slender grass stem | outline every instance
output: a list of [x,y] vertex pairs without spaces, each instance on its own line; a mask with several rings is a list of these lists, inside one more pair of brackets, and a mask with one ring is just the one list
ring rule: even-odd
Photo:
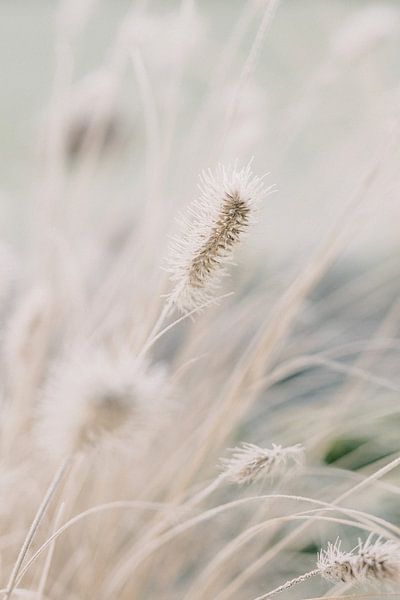
[[67,457],[55,474],[45,495],[40,505],[29,530],[23,543],[9,579],[4,597],[4,600],[8,600],[11,596],[15,587],[20,570],[35,535],[54,495],[68,470],[72,462],[72,457]]
[[253,600],[265,600],[279,593],[291,588],[296,585],[305,581],[319,574],[319,569],[315,569],[311,571],[298,577],[288,581],[282,585],[267,593],[257,597]]

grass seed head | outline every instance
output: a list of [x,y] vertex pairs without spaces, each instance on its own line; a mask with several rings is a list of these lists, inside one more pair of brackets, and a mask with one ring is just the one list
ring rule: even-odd
[[324,578],[329,581],[335,583],[339,582],[360,584],[395,583],[400,582],[400,545],[392,541],[383,541],[379,538],[374,541],[368,539],[364,542],[360,541],[357,547],[350,552],[342,552],[341,547],[341,542],[338,538],[335,544],[329,543],[326,550],[322,550],[318,557],[317,567]]
[[183,311],[188,311],[198,307],[212,300],[220,288],[221,280],[227,273],[226,268],[232,259],[235,248],[243,238],[256,218],[257,209],[261,198],[270,190],[264,187],[263,179],[253,175],[250,164],[241,168],[235,163],[227,167],[219,165],[215,172],[209,170],[202,173],[200,180],[200,196],[189,208],[186,216],[180,216],[181,233],[172,239],[168,267],[174,287],[171,296],[175,304]]
[[60,361],[46,389],[42,407],[39,431],[45,444],[54,453],[56,448],[63,456],[86,450],[99,445],[104,441],[118,438],[130,433],[137,428],[143,429],[152,401],[157,395],[161,395],[159,387],[159,377],[141,364],[137,364],[129,353],[113,356],[102,350],[97,350],[92,353],[79,353],[70,360]]
[[274,477],[284,472],[287,466],[288,462],[299,464],[303,461],[304,451],[303,447],[298,444],[294,446],[284,447],[280,445],[273,444],[270,449],[260,447],[256,445],[248,443],[244,443],[239,447],[233,449],[231,458],[221,460],[221,464],[228,480],[233,483],[244,484],[248,484],[260,479],[267,477]]

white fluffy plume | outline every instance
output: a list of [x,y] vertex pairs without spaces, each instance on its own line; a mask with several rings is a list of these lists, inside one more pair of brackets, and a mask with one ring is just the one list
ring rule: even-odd
[[237,162],[226,167],[220,164],[215,171],[207,170],[200,175],[200,195],[189,208],[186,215],[179,218],[180,232],[172,239],[168,267],[174,287],[171,296],[172,301],[184,312],[200,306],[212,300],[220,287],[221,279],[226,273],[226,267],[232,259],[235,248],[245,235],[251,225],[256,219],[257,208],[261,199],[273,187],[265,188],[263,179],[254,175],[251,168],[251,163],[240,169]]

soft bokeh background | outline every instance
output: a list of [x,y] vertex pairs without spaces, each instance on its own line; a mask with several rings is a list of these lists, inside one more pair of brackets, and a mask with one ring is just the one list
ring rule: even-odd
[[[165,502],[168,510],[158,516],[129,510],[85,518],[57,541],[53,564],[41,582],[51,600],[143,599],[230,600],[252,598],[315,566],[316,552],[341,535],[348,550],[368,531],[380,532],[373,518],[382,517],[385,537],[392,535],[399,520],[398,487],[399,302],[400,4],[397,0],[185,0],[181,2],[141,0],[4,0],[0,5],[0,286],[1,476],[8,490],[0,507],[1,585],[8,585],[22,543],[52,477],[62,444],[90,419],[93,400],[111,405],[122,398],[139,417],[144,398],[155,422],[135,420],[127,439],[72,455],[73,473],[53,498],[27,559],[60,523],[108,502]],[[244,164],[253,156],[254,174],[269,173],[265,181],[278,189],[267,196],[257,225],[235,255],[237,262],[221,291],[235,293],[187,320],[164,299],[173,289],[163,266],[176,213],[196,199],[199,171],[236,158]],[[306,446],[306,467],[249,487],[227,485],[219,477],[219,459],[241,442]],[[262,502],[256,511],[248,496],[278,492],[302,494],[318,501],[336,502],[344,492],[348,507],[369,512],[365,532],[356,516],[348,526],[311,519],[298,538],[291,514],[311,507],[295,500]],[[145,546],[193,516],[215,508],[215,517],[147,556]],[[37,597],[43,564],[37,560],[23,581],[25,597]],[[327,592],[327,584],[317,578],[290,594],[293,599]],[[264,522],[269,527],[242,544],[247,529]],[[264,11],[274,5],[276,13],[261,37]],[[218,513],[224,502],[239,500],[236,512]],[[280,524],[267,522],[275,516],[289,518]],[[380,466],[390,474],[381,482]]]
[[[283,0],[266,37],[256,70],[240,99],[236,127],[228,144],[228,155],[243,157],[254,155],[258,169],[269,171],[280,192],[268,199],[261,244],[268,249],[268,260],[294,261],[324,236],[332,220],[339,215],[369,163],[387,140],[387,134],[399,112],[400,5],[397,1],[335,0]],[[41,126],[46,115],[54,79],[57,2],[50,0],[5,0],[0,7],[0,22],[2,90],[0,98],[0,159],[1,232],[3,239],[23,244],[28,233],[39,170]],[[178,111],[177,128],[183,136],[207,89],[215,63],[245,4],[240,1],[215,2],[204,0],[197,3],[198,20],[188,33],[191,43]],[[399,201],[398,152],[395,145],[386,160],[387,164],[365,200],[365,221],[352,251],[358,260],[389,254],[397,249],[399,234]],[[127,69],[118,102],[122,105],[122,127],[128,130],[128,145],[108,169],[106,186],[97,195],[97,211],[103,210],[112,189],[112,203],[121,201],[129,207],[136,202],[132,192],[135,180],[143,169],[143,115],[133,72]],[[73,48],[75,64],[73,81],[76,86],[106,60],[122,19],[137,3],[123,0],[93,2],[87,23],[76,37]],[[161,35],[157,23],[144,28],[139,22],[136,33],[155,91],[161,95],[167,83],[169,64],[161,64],[155,53],[160,43],[173,46],[177,31],[163,27]],[[159,19],[163,13],[177,11],[178,2],[147,2],[147,10]],[[243,61],[255,30],[253,22],[237,60]],[[232,89],[228,81],[225,94],[218,95],[223,115]],[[193,169],[209,165],[204,154]],[[236,71],[231,69],[233,83]]]

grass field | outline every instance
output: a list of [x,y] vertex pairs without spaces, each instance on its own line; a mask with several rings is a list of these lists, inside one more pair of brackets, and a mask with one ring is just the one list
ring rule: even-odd
[[260,600],[276,596],[288,600],[400,598],[400,565],[399,258],[399,94],[400,6],[396,1],[298,0],[199,1],[5,0],[0,7],[1,70],[0,121],[0,598],[50,600]]

